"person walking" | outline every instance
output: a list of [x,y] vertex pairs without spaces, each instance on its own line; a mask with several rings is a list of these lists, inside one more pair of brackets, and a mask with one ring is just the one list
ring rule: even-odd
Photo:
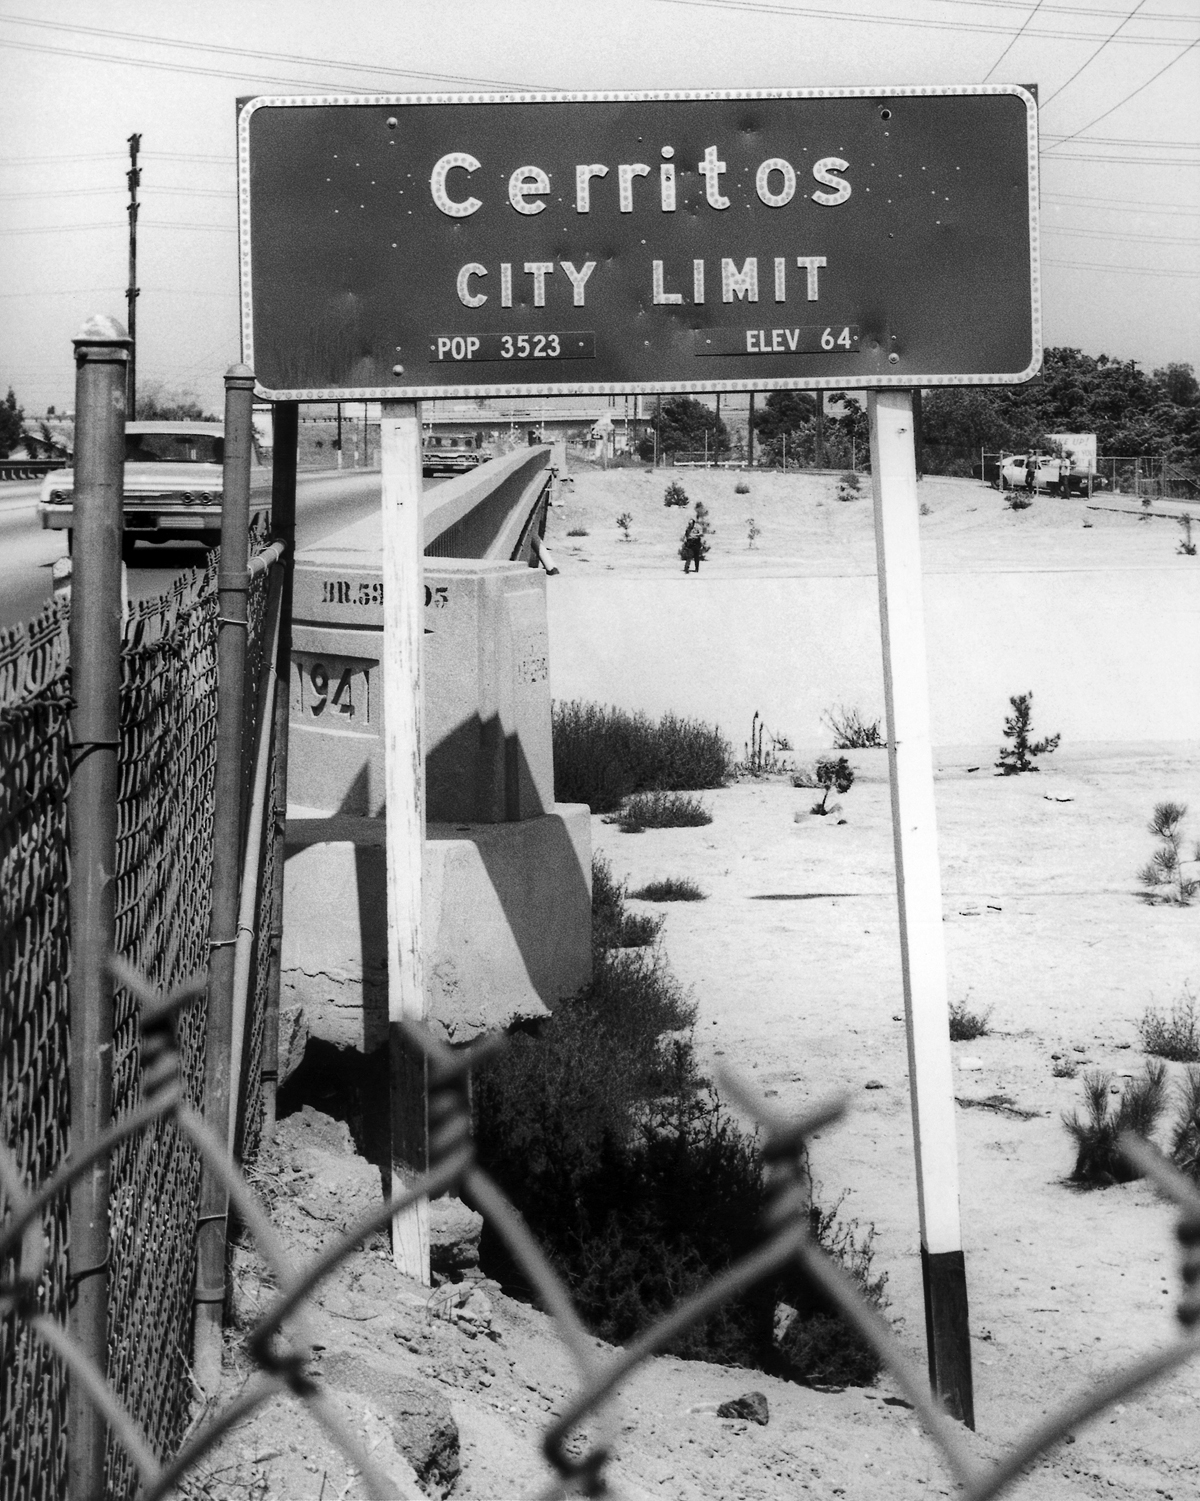
[[703,552],[703,539],[697,518],[690,518],[687,524],[680,551],[685,565],[684,569],[685,575],[689,572],[693,564],[698,575]]

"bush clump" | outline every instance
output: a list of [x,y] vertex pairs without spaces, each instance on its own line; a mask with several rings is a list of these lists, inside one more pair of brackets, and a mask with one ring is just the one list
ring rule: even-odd
[[1181,997],[1166,1014],[1154,1007],[1147,1008],[1138,1024],[1143,1049],[1147,1054],[1173,1061],[1189,1063],[1200,1062],[1200,1025],[1196,1012],[1196,998],[1186,984]]
[[623,832],[636,833],[650,828],[700,827],[712,823],[712,815],[699,798],[678,792],[653,791],[633,795],[622,807],[617,822]]
[[1063,1124],[1076,1143],[1077,1155],[1070,1181],[1089,1187],[1102,1187],[1135,1180],[1141,1173],[1123,1154],[1117,1144],[1126,1130],[1148,1139],[1166,1107],[1166,1065],[1158,1062],[1147,1064],[1143,1075],[1127,1081],[1114,1109],[1111,1074],[1094,1072],[1084,1075],[1084,1114],[1077,1110],[1063,1117]]
[[1172,1140],[1171,1157],[1176,1166],[1196,1182],[1200,1184],[1200,1068],[1188,1067],[1180,1084],[1179,1113]]
[[631,914],[625,908],[626,886],[614,878],[609,862],[602,855],[594,854],[592,861],[592,942],[594,955],[608,949],[645,947],[654,943],[662,929],[664,918],[646,914]]
[[[592,982],[572,1001],[561,1003],[537,1035],[517,1034],[502,1058],[478,1074],[473,1090],[479,1162],[513,1200],[567,1286],[584,1321],[604,1339],[624,1343],[761,1243],[768,1197],[762,1157],[755,1139],[742,1132],[697,1072],[691,1039],[696,1012],[658,952],[608,950],[598,945]],[[797,1268],[792,1269],[723,1305],[716,1315],[679,1337],[673,1353],[724,1364],[760,1366],[806,1381],[870,1382],[878,1375],[879,1363]],[[814,1205],[809,1209],[812,1232],[881,1307],[883,1279],[872,1276],[873,1238]],[[481,1248],[484,1268],[515,1292],[531,1292],[488,1225]],[[796,1312],[783,1339],[775,1342],[774,1315],[780,1301]],[[609,873],[601,908],[611,910],[619,890]]]
[[593,813],[611,813],[631,794],[642,791],[699,790],[723,786],[732,766],[732,747],[715,727],[669,713],[656,722],[644,714],[574,700],[553,705],[552,726],[555,796],[558,801],[587,803]]
[[864,748],[876,748],[884,745],[880,733],[880,722],[878,718],[867,720],[858,709],[840,705],[823,713],[821,718],[834,735],[834,748],[841,749]]
[[818,760],[815,770],[816,783],[824,789],[821,801],[812,805],[810,813],[823,816],[835,810],[827,805],[830,792],[835,791],[842,796],[850,789],[855,779],[855,773],[845,757],[839,757],[837,761],[825,760]]
[[967,1000],[949,1003],[949,1032],[951,1041],[970,1041],[990,1034],[991,1009],[975,1012],[969,1009]]
[[706,895],[696,883],[686,878],[663,878],[649,883],[631,894],[634,899],[656,902],[689,901],[706,900]]

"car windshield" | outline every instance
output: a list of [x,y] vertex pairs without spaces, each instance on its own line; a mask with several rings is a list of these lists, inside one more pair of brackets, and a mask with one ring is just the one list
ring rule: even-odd
[[125,440],[125,462],[159,462],[213,464],[223,464],[224,442],[222,437],[208,433],[165,432],[161,433],[127,433]]

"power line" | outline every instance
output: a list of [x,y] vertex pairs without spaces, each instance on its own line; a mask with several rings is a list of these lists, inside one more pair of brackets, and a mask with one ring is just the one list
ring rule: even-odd
[[[0,16],[0,22],[17,24],[140,44],[160,45],[179,49],[294,63],[302,67],[363,72],[371,75],[424,80],[428,82],[464,84],[472,88],[530,90],[539,86],[456,74],[390,67],[259,51],[215,44],[203,44],[137,33],[71,25],[16,16]],[[79,48],[67,48],[3,38],[0,46],[183,73],[259,80],[307,90],[344,92],[345,85],[326,89],[315,83],[256,72],[252,69],[224,69],[95,52]]]
[[1194,279],[1200,276],[1200,271],[1156,268],[1065,261],[1043,258],[1041,265],[1046,266],[1129,275],[1156,277],[1178,277]]
[[1173,58],[1143,83],[1136,87],[1118,101],[1088,123],[1058,142],[1058,146],[1076,138],[1110,115],[1153,83],[1200,44],[1200,37],[1183,49]]
[[1177,236],[1146,234],[1065,227],[1042,223],[1042,234],[1067,235],[1097,239],[1115,240],[1134,240],[1140,243],[1173,244],[1195,244],[1200,242],[1200,236],[1193,235]]
[[1116,37],[1123,28],[1136,14],[1146,0],[1137,0],[1137,4],[1118,24],[1113,31],[1063,84],[1058,87],[1042,104],[1044,108],[1066,89]]
[[[1166,141],[1160,140],[1148,141],[1142,138],[1089,137],[1087,141],[1079,144],[1124,147],[1143,147],[1157,149],[1200,149],[1200,140],[1182,141]],[[1075,133],[1064,135],[1044,132],[1040,135],[1042,142],[1064,142],[1075,139]]]
[[[655,0],[655,3],[723,11],[739,14],[755,13],[777,15],[796,20],[824,19],[859,22],[876,26],[902,27],[911,29],[1007,36],[1011,30],[1010,25],[969,22],[938,22],[879,12],[866,13],[808,7],[801,9],[791,6],[769,3],[765,0]],[[1027,35],[1048,39],[1077,42],[1100,40],[1099,34],[1067,30],[1031,29]],[[1184,38],[1141,37],[1130,36],[1121,38],[1123,45],[1153,46],[1178,45]]]
[[[109,230],[128,227],[117,222],[102,222],[63,224],[17,228],[0,228],[0,235],[52,234],[69,231]],[[166,221],[141,221],[145,227],[164,229],[174,229],[236,233],[236,225],[229,225]]]
[[[112,160],[126,160],[123,152],[103,152],[23,156],[0,158],[0,167],[14,167],[89,161]],[[224,154],[214,154],[179,152],[143,152],[143,159],[197,162],[203,162],[234,166],[234,156],[232,152]]]
[[1042,194],[1041,203],[1068,203],[1095,208],[1114,208],[1122,210],[1146,210],[1158,214],[1200,216],[1200,207],[1193,209],[1185,208],[1173,203],[1158,201],[1143,201],[1070,194]]
[[[120,193],[125,191],[118,182],[109,186],[85,188],[0,192],[0,200],[34,200],[50,201],[60,198],[84,196],[99,196]],[[158,196],[188,196],[230,199],[236,198],[236,189],[177,188],[154,186],[151,191]]]
[[[1200,157],[1192,161],[1184,161],[1177,158],[1157,157],[1142,157],[1126,155],[1094,154],[1079,152],[1057,152],[1052,156],[1047,152],[1039,154],[1044,163],[1052,164],[1063,161],[1072,161],[1088,163],[1105,163],[1128,164],[1140,166],[1164,166],[1180,168],[1200,166]],[[1080,146],[1087,143],[1079,141]]]
[[996,69],[1023,34],[1041,8],[1042,0],[1038,0],[1033,9],[1028,13],[1020,28],[1012,37],[1009,42],[983,79],[985,83],[989,80]]

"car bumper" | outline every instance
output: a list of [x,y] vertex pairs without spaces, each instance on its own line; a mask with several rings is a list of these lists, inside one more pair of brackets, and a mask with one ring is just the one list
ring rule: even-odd
[[[193,505],[176,509],[145,511],[127,507],[123,513],[123,525],[126,535],[151,537],[157,535],[221,533],[221,506],[199,508]],[[38,511],[42,529],[69,530],[73,525],[73,505],[39,503]]]

